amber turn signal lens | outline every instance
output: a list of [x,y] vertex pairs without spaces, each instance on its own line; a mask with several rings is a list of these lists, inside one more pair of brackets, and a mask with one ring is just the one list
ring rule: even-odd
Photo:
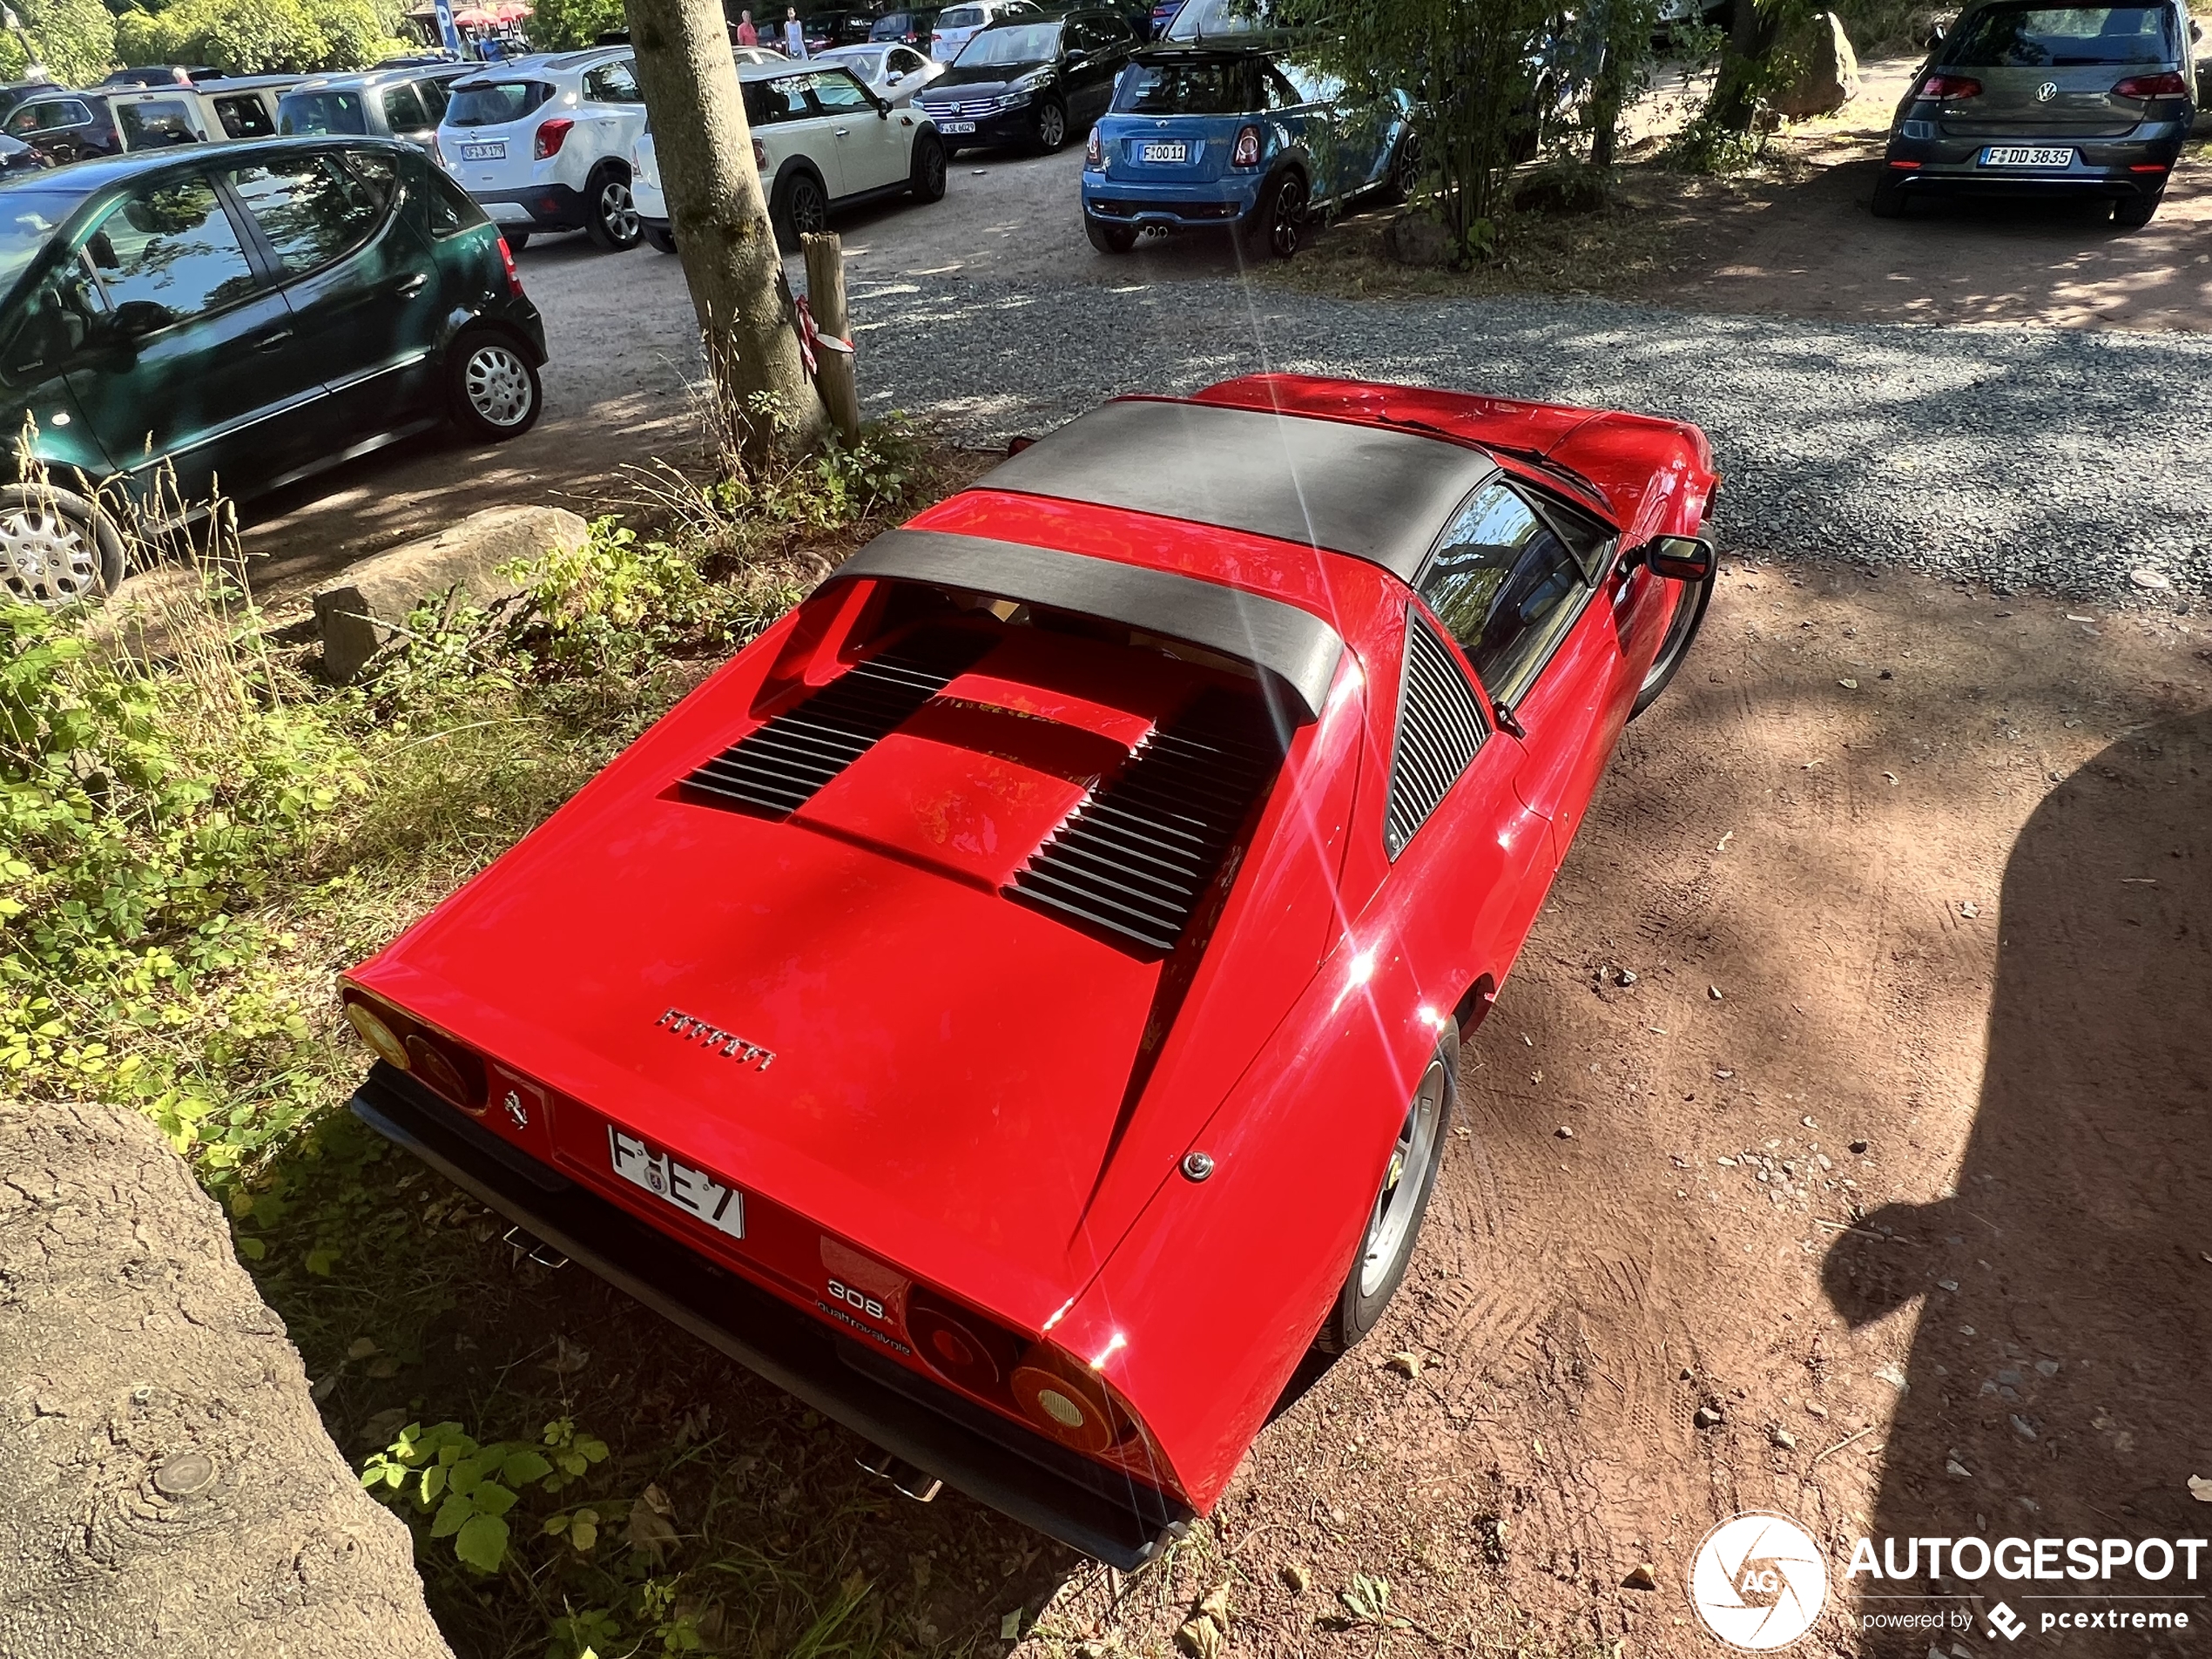
[[1014,1370],[1011,1385],[1014,1398],[1026,1417],[1055,1440],[1092,1455],[1108,1451],[1123,1437],[1128,1425],[1123,1413],[1113,1405],[1103,1385],[1072,1364],[1041,1350],[1033,1350],[1030,1360]]
[[358,1001],[348,1001],[344,1007],[344,1018],[380,1059],[399,1069],[412,1069],[408,1050],[393,1029],[366,1004]]

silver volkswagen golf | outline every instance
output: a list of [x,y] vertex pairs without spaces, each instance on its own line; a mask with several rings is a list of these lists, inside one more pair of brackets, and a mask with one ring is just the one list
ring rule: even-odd
[[1942,37],[1897,111],[1871,206],[1877,217],[1899,217],[1912,199],[1949,192],[2084,194],[2109,199],[2117,225],[2138,229],[2153,218],[2197,109],[2197,81],[2192,49],[2198,32],[2182,0],[2121,5],[2053,4],[2047,0],[1994,0],[1968,8],[1947,37]]

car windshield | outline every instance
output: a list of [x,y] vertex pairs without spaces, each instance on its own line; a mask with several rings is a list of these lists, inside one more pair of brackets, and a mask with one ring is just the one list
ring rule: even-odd
[[1973,13],[1960,27],[1944,55],[1945,65],[1968,68],[2043,68],[2155,64],[2179,61],[2178,45],[2172,35],[2169,14],[2164,6],[2095,7],[2043,7],[2001,3]]
[[286,135],[364,135],[369,132],[362,98],[357,93],[333,91],[288,94],[280,102],[279,130]]
[[73,196],[25,191],[17,187],[0,194],[0,294],[5,293],[73,209],[78,199]]
[[539,107],[553,95],[555,88],[549,84],[528,80],[470,83],[455,89],[444,124],[454,127],[505,125],[520,119]]
[[1061,25],[1055,22],[989,30],[974,36],[962,50],[955,61],[957,66],[1004,65],[1049,61],[1059,56]]
[[1188,0],[1169,27],[1165,38],[1170,41],[1189,41],[1259,33],[1268,26],[1266,0]]
[[1256,111],[1261,107],[1257,64],[1249,59],[1214,59],[1189,62],[1136,62],[1120,79],[1114,103],[1115,111],[1129,113],[1226,115]]

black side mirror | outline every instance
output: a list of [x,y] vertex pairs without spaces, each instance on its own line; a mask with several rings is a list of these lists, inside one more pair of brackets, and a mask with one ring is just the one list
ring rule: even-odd
[[1660,536],[1630,551],[1622,559],[1622,570],[1632,570],[1637,563],[1648,565],[1654,574],[1665,579],[1697,583],[1711,579],[1716,566],[1716,555],[1711,543],[1702,536]]
[[118,338],[133,341],[170,326],[175,320],[174,314],[167,307],[152,300],[125,300],[113,311],[111,326]]
[[1941,44],[1946,37],[1946,32],[1943,25],[1939,23],[1932,24],[1921,41],[1925,48],[1932,50]]

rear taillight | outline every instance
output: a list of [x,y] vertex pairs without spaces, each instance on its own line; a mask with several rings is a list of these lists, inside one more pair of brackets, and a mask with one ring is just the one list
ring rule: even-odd
[[380,1060],[413,1076],[451,1103],[473,1115],[482,1115],[488,1102],[487,1070],[482,1058],[464,1046],[354,992],[347,992],[343,1007],[344,1018]]
[[545,120],[536,130],[534,145],[534,158],[540,160],[550,158],[558,154],[576,124],[572,118],[556,118]]
[[1094,1455],[1106,1453],[1135,1433],[1134,1419],[1098,1374],[1045,1343],[1034,1344],[1013,1373],[1011,1387],[1016,1403],[1025,1417],[1050,1437],[1077,1450]]
[[1085,160],[1088,166],[1095,168],[1103,168],[1104,165],[1104,153],[1102,140],[1097,129],[1094,125],[1088,136],[1085,147]]
[[757,171],[765,172],[768,165],[766,153],[762,143],[757,137],[752,140],[752,153]]
[[1983,91],[1982,84],[1971,78],[1935,73],[1925,78],[1917,92],[1919,98],[1946,101],[1957,101],[1979,97]]
[[2159,74],[2131,77],[2122,79],[2111,89],[2111,96],[2130,99],[2148,99],[2186,97],[2188,90],[2183,78],[2176,72],[2168,71]]
[[948,1381],[970,1393],[987,1399],[1003,1400],[1018,1359],[1020,1339],[1007,1331],[960,1306],[921,1289],[909,1296],[907,1312],[907,1332],[924,1362]]
[[1260,158],[1260,135],[1257,126],[1246,125],[1239,129],[1233,144],[1231,162],[1232,166],[1242,168],[1257,167]]
[[379,1059],[401,1070],[411,1069],[411,1062],[401,1039],[378,1011],[361,1001],[348,1001],[344,1006],[344,1017]]
[[517,297],[523,296],[524,292],[512,252],[502,234],[498,239],[498,246],[510,293]]
[[429,150],[434,161],[442,167],[446,165],[446,160],[435,133],[433,132],[429,142]]

